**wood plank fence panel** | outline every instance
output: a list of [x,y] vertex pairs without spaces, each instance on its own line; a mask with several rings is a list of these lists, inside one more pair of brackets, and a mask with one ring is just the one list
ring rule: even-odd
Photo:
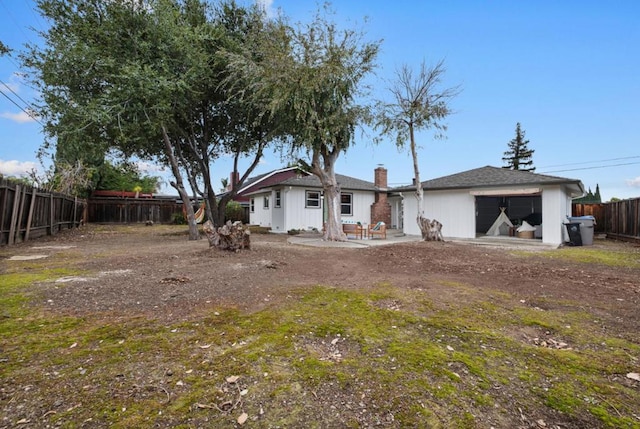
[[88,222],[103,223],[143,223],[150,221],[157,223],[170,223],[174,222],[176,216],[182,214],[182,203],[172,199],[151,199],[121,198],[90,198],[88,206]]
[[605,209],[606,229],[607,237],[631,241],[635,241],[640,242],[640,197],[633,199],[629,199],[613,202],[605,203]]
[[608,221],[607,216],[607,211],[603,202],[598,204],[572,204],[572,216],[592,216],[596,219],[596,223],[594,227],[594,233],[606,233]]
[[74,197],[56,193],[49,193],[30,187],[10,182],[6,180],[0,180],[0,245],[9,245],[49,234],[53,234],[64,228],[73,228],[79,226],[83,220],[83,213],[87,204],[85,200],[80,200]]

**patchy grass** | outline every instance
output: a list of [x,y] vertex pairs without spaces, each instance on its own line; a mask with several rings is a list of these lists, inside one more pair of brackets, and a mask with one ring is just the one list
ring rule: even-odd
[[629,251],[622,251],[614,249],[609,242],[602,240],[596,246],[562,247],[564,248],[548,251],[538,252],[539,255],[552,258],[564,259],[583,264],[600,264],[613,267],[640,268],[640,248],[634,248],[629,245]]
[[[358,292],[320,286],[299,291],[286,305],[249,314],[222,308],[195,321],[167,325],[139,317],[113,318],[103,314],[85,318],[56,316],[27,305],[31,283],[73,274],[60,268],[36,270],[32,265],[30,273],[5,273],[0,275],[2,307],[9,309],[0,321],[0,378],[0,420],[3,425],[53,426],[176,427],[231,427],[244,411],[253,427],[355,427],[377,424],[393,427],[511,427],[510,416],[519,415],[528,422],[542,420],[568,427],[638,428],[640,424],[637,408],[640,392],[623,377],[638,365],[639,344],[602,333],[588,312],[565,313],[516,305],[508,293],[494,294],[490,302],[464,284],[448,282],[445,286],[462,289],[467,296],[463,302],[452,303],[447,309],[436,308],[424,292],[397,289],[387,283],[372,291]],[[568,344],[562,350],[544,347],[520,333],[527,331]]]

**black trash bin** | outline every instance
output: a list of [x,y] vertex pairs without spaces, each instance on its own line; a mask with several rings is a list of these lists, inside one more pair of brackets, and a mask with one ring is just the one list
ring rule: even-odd
[[565,224],[569,236],[569,240],[568,244],[572,246],[583,246],[580,228],[581,223],[577,222],[575,223],[569,223]]

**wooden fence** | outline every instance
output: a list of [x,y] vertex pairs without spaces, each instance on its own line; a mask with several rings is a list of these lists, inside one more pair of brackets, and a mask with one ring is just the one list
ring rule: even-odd
[[107,198],[95,197],[89,198],[88,213],[88,222],[103,223],[144,223],[150,221],[154,223],[171,223],[175,221],[176,216],[180,216],[183,214],[182,203],[174,199]]
[[572,216],[585,216],[590,215],[595,217],[596,221],[594,228],[595,233],[606,233],[606,225],[607,213],[605,205],[606,204],[601,203],[597,204],[572,204]]
[[596,220],[596,228],[595,232],[602,232],[606,233],[608,238],[612,238],[630,241],[636,241],[640,242],[640,198],[636,198],[600,204],[574,204],[572,211],[574,216],[593,215]]
[[66,228],[71,228],[79,226],[83,220],[83,214],[86,207],[86,201],[78,198],[61,194],[45,192],[35,188],[9,182],[4,178],[0,183],[0,245],[9,245],[47,235],[53,235],[61,229]]
[[[177,197],[166,198],[156,196],[152,198],[118,197],[91,197],[88,202],[88,214],[87,218],[89,223],[144,223],[150,221],[161,224],[174,223],[178,217],[184,216],[182,201]],[[249,223],[249,207],[243,207],[241,211],[233,214],[233,220],[239,220],[245,223]]]

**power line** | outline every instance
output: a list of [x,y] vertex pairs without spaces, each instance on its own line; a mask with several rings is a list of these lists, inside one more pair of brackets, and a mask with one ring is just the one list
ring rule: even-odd
[[[584,170],[599,169],[613,167],[631,165],[640,164],[640,161],[636,162],[622,163],[607,165],[586,167],[570,169],[565,169],[549,171],[545,171],[541,172],[546,174],[551,173],[565,172],[572,171]],[[631,158],[639,158],[637,157],[628,157]],[[628,159],[626,158],[619,158],[622,159]]]
[[21,106],[5,93],[4,91],[0,90],[0,93],[23,112],[33,119],[41,125],[44,126],[44,124],[34,115],[23,107]]
[[631,156],[627,157],[623,157],[592,161],[572,163],[559,164],[540,167],[537,167],[541,169],[560,167],[576,165],[580,165],[598,163],[616,161],[631,159],[635,159],[640,158],[640,156]]
[[0,83],[3,85],[14,95],[26,105],[26,107],[32,110],[34,110],[30,103],[26,101],[19,95],[6,83],[1,80],[0,79]]

